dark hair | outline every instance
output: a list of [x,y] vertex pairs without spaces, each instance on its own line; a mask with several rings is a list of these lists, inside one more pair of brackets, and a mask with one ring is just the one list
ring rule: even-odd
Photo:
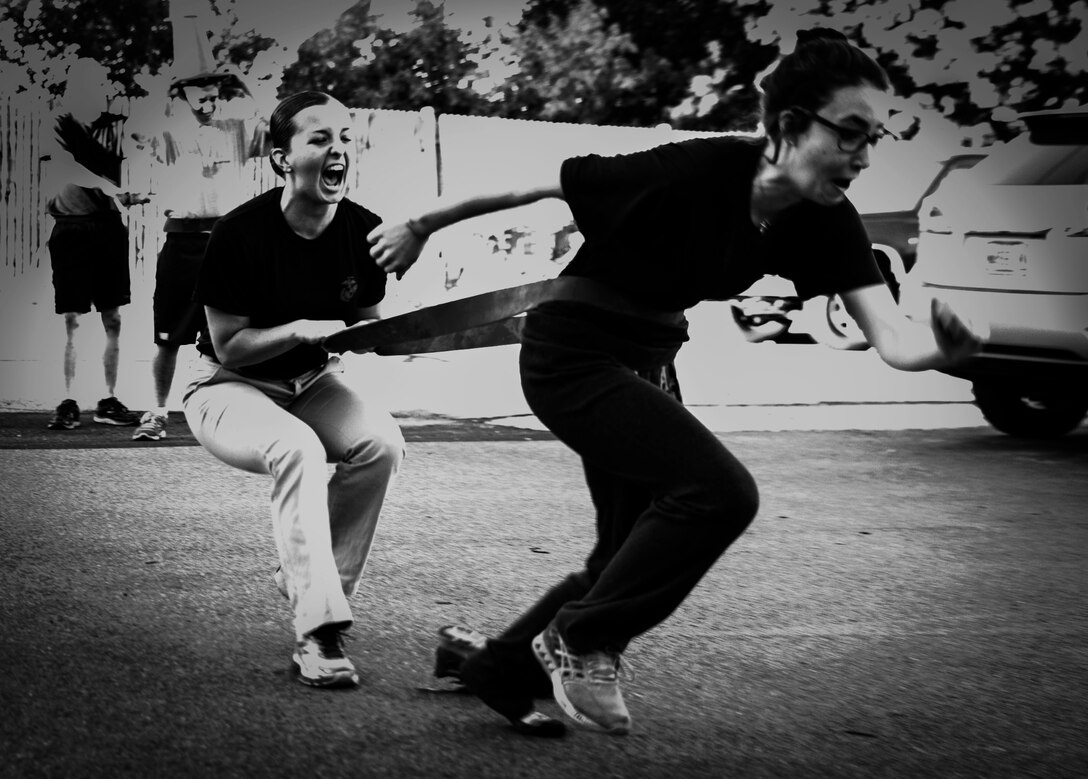
[[[763,125],[776,150],[782,138],[781,114],[786,109],[797,107],[816,112],[830,101],[834,92],[841,88],[867,84],[885,91],[890,87],[887,74],[874,60],[854,45],[839,31],[823,28],[814,28],[797,32],[797,43],[793,52],[783,57],[771,73],[765,76],[759,84],[763,94],[761,104]],[[801,124],[790,128],[791,132],[805,130],[810,119],[798,114],[797,121]]]
[[[316,91],[303,91],[291,95],[281,100],[272,113],[269,122],[269,135],[271,148],[288,148],[291,140],[297,129],[293,118],[300,112],[312,106],[329,104],[333,99],[328,93]],[[273,159],[270,154],[269,161],[276,174],[283,177],[285,172]]]

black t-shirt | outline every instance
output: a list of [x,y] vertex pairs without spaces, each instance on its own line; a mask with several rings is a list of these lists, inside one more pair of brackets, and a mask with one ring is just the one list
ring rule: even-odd
[[750,190],[765,142],[735,137],[722,137],[670,143],[638,153],[609,157],[594,155],[565,159],[561,169],[561,187],[585,242],[562,273],[599,280],[648,305],[671,311],[685,310],[703,300],[727,299],[744,291],[763,275],[774,274],[792,280],[800,297],[836,293],[883,282],[864,226],[849,200],[828,208],[805,200],[782,212],[764,236],[750,220]]
[[[252,199],[221,218],[214,227],[207,246],[194,297],[195,301],[230,314],[248,317],[253,328],[268,328],[301,319],[343,320],[347,325],[356,322],[359,309],[379,303],[385,295],[386,275],[371,258],[366,237],[382,220],[365,208],[349,200],[340,201],[333,220],[320,236],[309,240],[297,235],[289,226],[279,205],[283,188],[276,188]],[[324,365],[329,355],[322,347],[312,345],[299,345],[269,360],[239,369],[240,373],[259,377],[287,379]],[[206,325],[196,344],[200,353],[216,358]]]

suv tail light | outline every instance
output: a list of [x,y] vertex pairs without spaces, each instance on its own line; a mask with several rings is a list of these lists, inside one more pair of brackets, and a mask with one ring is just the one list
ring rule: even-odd
[[946,218],[939,205],[933,204],[922,209],[920,221],[920,230],[932,233],[950,235],[954,231],[950,220]]

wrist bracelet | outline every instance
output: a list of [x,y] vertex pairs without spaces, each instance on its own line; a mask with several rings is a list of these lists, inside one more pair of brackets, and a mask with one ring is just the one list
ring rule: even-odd
[[425,240],[429,237],[429,233],[423,228],[415,218],[410,218],[406,221],[406,225],[410,232],[419,240]]

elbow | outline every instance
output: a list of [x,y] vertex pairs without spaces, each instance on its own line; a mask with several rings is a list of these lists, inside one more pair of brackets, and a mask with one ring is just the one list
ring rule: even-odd
[[248,361],[244,360],[243,356],[237,348],[232,348],[230,342],[221,343],[217,342],[213,338],[213,346],[216,357],[222,367],[231,370],[236,370],[248,364]]
[[216,355],[221,366],[229,370],[236,370],[243,366],[237,356],[228,351],[217,348]]
[[892,336],[887,333],[881,333],[878,337],[871,338],[870,342],[883,363],[896,370],[907,371],[915,370],[911,361],[905,354],[899,339]]

